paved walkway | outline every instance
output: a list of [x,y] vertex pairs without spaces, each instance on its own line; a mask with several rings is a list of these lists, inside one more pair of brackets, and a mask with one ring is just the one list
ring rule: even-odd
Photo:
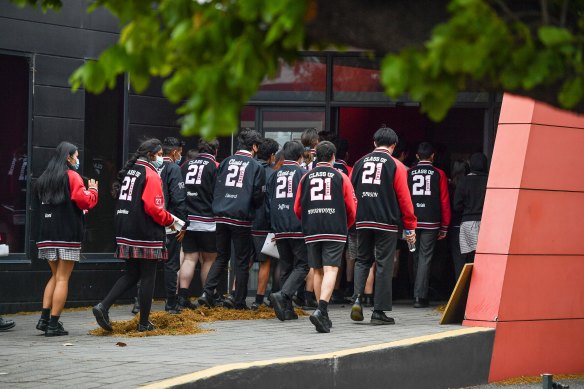
[[[387,342],[453,330],[461,327],[451,325],[439,326],[440,314],[433,309],[414,309],[409,305],[395,305],[393,315],[397,321],[395,326],[375,326],[351,322],[349,315],[350,306],[333,306],[329,311],[334,324],[331,334],[317,334],[306,316],[298,320],[282,323],[277,320],[229,321],[206,323],[202,326],[216,331],[207,333],[187,336],[167,336],[140,338],[92,337],[86,333],[97,326],[90,311],[63,313],[62,320],[70,335],[65,337],[46,338],[34,328],[38,319],[38,315],[24,315],[8,316],[18,324],[12,331],[0,333],[0,387],[15,388],[28,388],[41,386],[45,388],[130,388],[227,363],[246,362],[293,356],[309,355]],[[132,318],[129,306],[112,308],[110,315],[113,320],[124,320]],[[115,346],[118,341],[126,343],[126,347]],[[154,310],[162,309],[161,305],[154,305]],[[63,346],[69,342],[73,346]]]

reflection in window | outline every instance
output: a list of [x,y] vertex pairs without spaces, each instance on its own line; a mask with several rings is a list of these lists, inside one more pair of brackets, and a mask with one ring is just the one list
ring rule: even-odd
[[2,139],[0,143],[0,174],[2,185],[0,185],[0,244],[7,244],[11,253],[23,253],[25,249],[26,193],[28,166],[27,147],[28,139],[29,68],[27,59],[23,57],[0,55],[0,135]]
[[119,77],[114,90],[107,89],[100,95],[85,93],[85,142],[84,149],[80,151],[82,163],[82,170],[85,180],[92,178],[99,181],[99,190],[98,205],[87,214],[86,221],[83,251],[89,253],[111,253],[115,251],[114,213],[116,200],[112,197],[110,190],[117,177],[117,172],[121,169],[123,122],[124,86],[123,77]]
[[322,101],[325,99],[326,83],[326,57],[305,57],[292,65],[288,65],[283,61],[280,62],[280,67],[276,75],[273,79],[267,79],[263,81],[259,91],[251,100],[255,100],[306,101]]

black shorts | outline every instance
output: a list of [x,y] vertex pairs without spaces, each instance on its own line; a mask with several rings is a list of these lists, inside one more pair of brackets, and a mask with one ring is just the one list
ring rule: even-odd
[[266,238],[266,236],[252,236],[253,241],[254,245],[254,254],[253,261],[256,262],[264,262],[268,260],[268,259],[273,261],[277,259],[261,253],[261,251],[265,242]]
[[182,242],[182,246],[184,253],[204,252],[209,253],[217,253],[216,237],[216,233],[208,231],[189,231],[187,230],[184,238]]
[[327,241],[318,242],[308,243],[307,246],[308,261],[309,267],[319,269],[325,266],[333,266],[340,267],[342,263],[345,242]]

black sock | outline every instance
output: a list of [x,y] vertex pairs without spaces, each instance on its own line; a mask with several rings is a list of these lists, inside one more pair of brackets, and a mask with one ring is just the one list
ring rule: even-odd
[[184,297],[184,298],[188,298],[189,294],[189,289],[187,288],[179,288],[178,295]]
[[318,307],[318,309],[325,315],[323,316],[328,316],[328,302],[327,302],[323,300],[319,300]]
[[304,292],[305,300],[306,302],[310,301],[311,297],[312,299],[313,292],[307,291]]
[[49,325],[49,327],[53,327],[54,328],[58,326],[60,316],[50,316]]
[[232,289],[231,292],[231,296],[235,296],[236,294],[236,293],[235,289]]
[[264,301],[264,295],[262,294],[256,294],[255,301],[258,304],[262,304]]
[[43,308],[41,312],[41,319],[46,320],[48,321],[50,318],[50,308]]

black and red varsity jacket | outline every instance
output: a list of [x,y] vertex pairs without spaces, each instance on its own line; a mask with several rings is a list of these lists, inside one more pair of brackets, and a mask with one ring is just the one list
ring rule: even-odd
[[421,161],[416,165],[408,170],[408,184],[410,191],[415,214],[417,218],[417,228],[433,230],[438,228],[442,232],[447,232],[451,218],[451,213],[447,177],[443,171],[433,166],[431,162],[427,161]]
[[407,168],[399,161],[392,157],[389,151],[384,148],[378,148],[366,155],[354,164],[351,179],[358,201],[356,221],[356,229],[375,229],[389,231],[398,231],[398,225],[402,224],[405,229],[412,230],[416,229],[416,220],[408,187],[407,176]]
[[164,198],[161,179],[155,167],[147,161],[139,159],[128,171],[122,182],[117,204],[115,219],[116,233],[116,240],[118,245],[149,249],[163,249],[165,245],[165,228],[173,224],[174,220],[171,214],[164,209]]
[[80,249],[83,238],[83,219],[84,211],[94,208],[98,201],[98,191],[95,189],[86,189],[84,185],[83,180],[79,174],[73,170],[67,170],[69,199],[61,204],[41,204],[40,209],[41,218],[39,235],[37,243],[38,248]]
[[318,162],[316,167],[304,175],[299,184],[295,201],[294,210],[301,223],[306,243],[325,241],[331,241],[346,242],[348,229],[355,221],[357,202],[350,179],[344,174],[333,168],[330,163]]
[[212,206],[216,222],[237,226],[250,227],[255,216],[255,210],[264,203],[265,187],[265,172],[260,163],[254,159],[249,151],[241,150],[227,158],[220,164],[215,187]]
[[188,219],[187,230],[194,231],[215,231],[215,218],[212,207],[214,189],[219,165],[213,155],[205,153],[200,153],[196,158],[185,163],[181,168],[186,190],[186,200]]
[[302,177],[306,172],[296,161],[285,160],[281,168],[271,175],[267,185],[267,190],[268,208],[270,212],[271,227],[276,239],[294,238],[295,239],[304,238],[301,224],[294,211],[294,206],[299,184]]

